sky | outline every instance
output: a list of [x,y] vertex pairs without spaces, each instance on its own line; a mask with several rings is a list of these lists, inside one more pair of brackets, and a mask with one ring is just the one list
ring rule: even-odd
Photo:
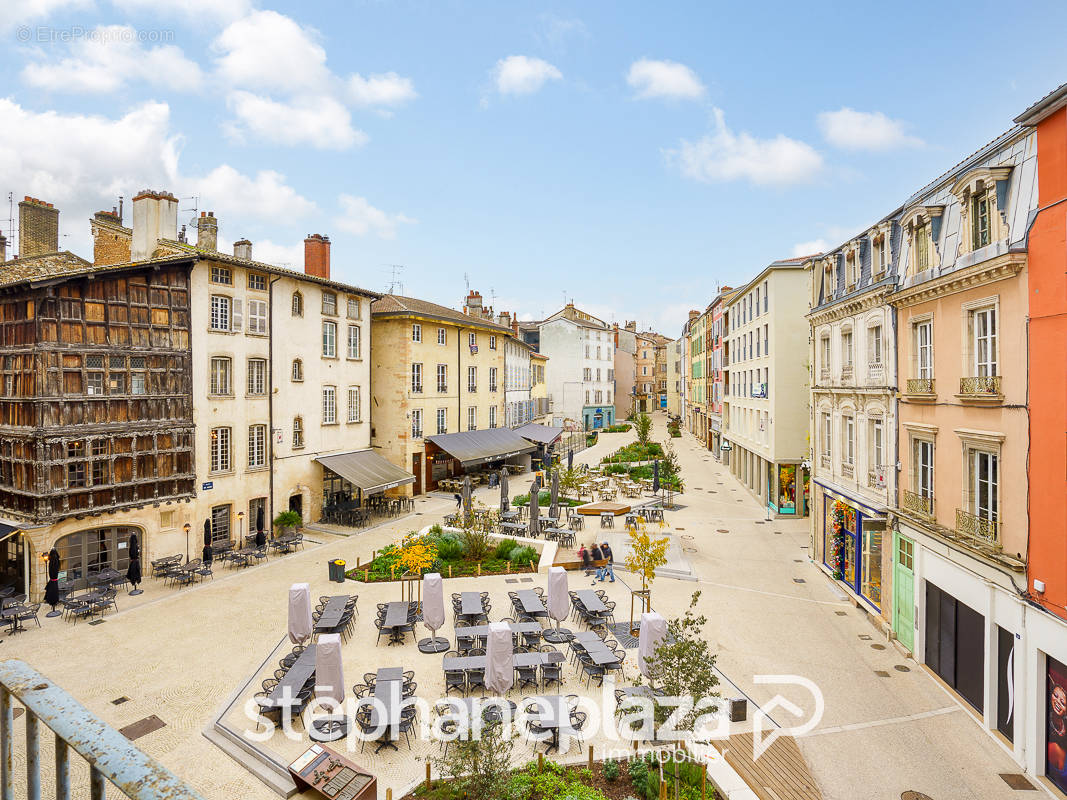
[[609,322],[629,320],[676,338],[689,308],[704,308],[722,285],[741,285],[775,259],[821,251],[860,233],[924,185],[1012,125],[1012,117],[1067,79],[1067,4],[1061,2],[825,3],[474,2],[413,0],[274,2],[267,0],[4,0],[0,25],[0,228],[10,239],[7,197],[36,196],[61,208],[61,247],[91,257],[88,217],[119,202],[144,188],[168,189],[181,198],[179,225],[210,209],[219,219],[220,250],[249,237],[255,258],[300,269],[308,233],[331,236],[333,277],[375,291],[396,291],[459,308],[469,285],[497,309],[539,320],[569,301]]

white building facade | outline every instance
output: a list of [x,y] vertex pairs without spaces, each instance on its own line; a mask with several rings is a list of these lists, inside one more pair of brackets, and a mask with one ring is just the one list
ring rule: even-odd
[[613,332],[606,323],[568,304],[565,308],[540,323],[540,351],[550,359],[545,381],[554,419],[558,421],[570,420],[581,424],[584,429],[593,430],[613,425],[615,420],[614,395],[614,349]]
[[504,426],[514,428],[532,421],[534,412],[531,396],[532,380],[531,353],[533,348],[518,339],[508,337],[504,339],[505,360],[504,373]]

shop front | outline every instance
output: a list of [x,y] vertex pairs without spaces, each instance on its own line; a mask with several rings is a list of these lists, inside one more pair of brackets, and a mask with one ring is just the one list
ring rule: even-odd
[[808,515],[809,499],[809,474],[802,464],[790,463],[768,464],[769,473],[767,481],[770,488],[768,495],[768,506],[773,513],[800,517]]
[[588,431],[602,429],[615,424],[615,411],[614,406],[585,406],[582,411],[584,428]]
[[822,486],[822,505],[819,516],[822,563],[836,580],[841,581],[856,595],[880,612],[883,602],[882,593],[883,577],[882,573],[883,543],[886,531],[886,519],[884,515]]

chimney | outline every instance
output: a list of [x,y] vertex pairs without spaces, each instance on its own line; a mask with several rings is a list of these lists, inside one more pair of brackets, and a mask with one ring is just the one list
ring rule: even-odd
[[0,232],[0,264],[7,260],[7,240],[5,236]]
[[19,204],[19,255],[23,258],[57,252],[59,251],[59,232],[58,225],[59,211],[51,204],[35,198],[27,196]]
[[689,320],[692,321],[696,319],[700,316],[700,312],[697,310],[689,310]]
[[252,260],[252,241],[245,239],[241,239],[233,243],[234,257],[245,260]]
[[511,328],[511,321],[510,312],[504,311],[498,315],[497,319],[497,323],[501,326]]
[[177,235],[177,219],[178,201],[176,197],[168,192],[143,189],[133,199],[133,228],[131,252],[131,261],[139,261],[153,257],[160,239],[175,240]]
[[465,311],[469,316],[482,317],[482,296],[478,292],[471,290],[466,298]]
[[521,338],[520,334],[520,330],[519,321],[513,311],[512,314],[512,320],[511,325],[515,338]]
[[207,212],[201,212],[197,222],[197,249],[210,252],[217,252],[217,246],[218,224],[212,210]]
[[631,332],[636,332],[636,321],[631,321],[627,320],[624,325],[624,330]]
[[304,239],[305,249],[305,273],[314,276],[325,279],[330,279],[330,237],[319,234],[310,234]]
[[113,207],[112,211],[97,211],[89,222],[93,241],[93,264],[99,266],[130,262],[132,235],[132,230],[121,225],[121,219],[117,209]]

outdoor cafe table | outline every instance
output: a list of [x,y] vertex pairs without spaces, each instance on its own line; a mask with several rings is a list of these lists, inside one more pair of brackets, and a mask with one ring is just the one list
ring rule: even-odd
[[561,727],[568,733],[573,732],[570,726],[570,708],[566,697],[560,695],[532,696],[524,704],[527,709],[536,714],[539,726],[550,731],[553,739],[547,744],[546,753],[554,749],[559,750],[559,732]]
[[506,531],[514,531],[520,534],[525,533],[527,526],[521,523],[513,522],[504,522],[499,526]]
[[510,522],[519,519],[519,511],[506,511],[502,512],[500,516],[502,520],[506,522]]
[[389,727],[388,736],[383,736],[376,749],[376,754],[386,747],[398,750],[394,740],[397,736],[402,709],[402,701],[403,679],[402,668],[381,668],[377,673],[374,690],[374,696],[380,703],[371,704],[370,725],[375,728],[382,724]]
[[313,677],[315,673],[315,644],[310,644],[305,649],[272,690],[268,696],[268,700],[276,705],[281,705],[286,698],[291,702],[295,701],[298,694]]
[[386,607],[386,613],[382,625],[383,628],[391,629],[393,641],[399,641],[403,637],[397,638],[398,629],[408,624],[409,604],[406,602],[389,602]]
[[485,613],[480,592],[461,592],[461,616],[467,617],[474,616],[479,616]]
[[332,596],[327,602],[318,620],[315,624],[315,633],[328,632],[339,625],[343,616],[346,607],[349,600],[349,596]]
[[547,611],[540,596],[532,590],[521,590],[516,593],[524,612],[532,616],[543,616],[547,615]]
[[586,652],[597,665],[606,667],[621,666],[619,658],[594,632],[584,631],[574,635],[572,639],[582,644]]
[[584,605],[586,610],[591,613],[601,613],[607,611],[607,607],[596,593],[592,590],[585,589],[577,591],[577,597],[581,600]]
[[[479,625],[475,626],[461,627],[455,629],[457,640],[464,639],[486,638],[489,633],[489,625]],[[525,634],[542,633],[542,626],[536,622],[530,622],[528,623],[507,623],[512,633]]]
[[[565,660],[561,652],[551,652],[539,653],[514,653],[513,658],[514,667],[530,667],[561,663]],[[478,669],[484,669],[487,665],[487,656],[452,656],[443,658],[443,670],[448,671],[456,671]]]

